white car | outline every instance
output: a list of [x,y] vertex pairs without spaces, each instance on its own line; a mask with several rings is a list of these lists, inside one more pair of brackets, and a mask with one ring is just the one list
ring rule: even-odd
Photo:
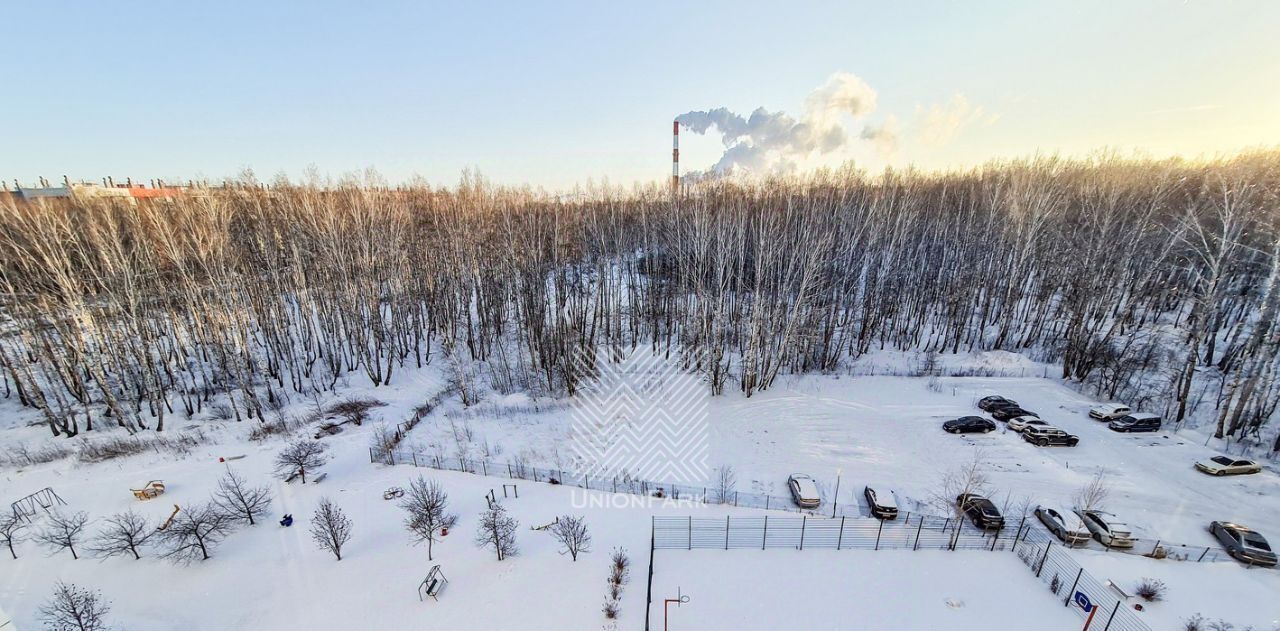
[[821,503],[819,491],[815,481],[809,475],[797,473],[790,476],[788,480],[788,486],[794,501],[799,507],[809,509],[817,508]]
[[1132,528],[1113,514],[1098,510],[1084,510],[1076,509],[1075,513],[1084,523],[1086,527],[1097,541],[1107,547],[1124,548],[1132,548],[1135,544],[1132,533]]
[[1008,429],[1017,432],[1021,432],[1031,426],[1043,426],[1047,427],[1048,423],[1035,416],[1028,415],[1011,418],[1008,422]]
[[1038,505],[1033,513],[1044,524],[1046,528],[1066,544],[1071,545],[1086,542],[1091,538],[1091,534],[1085,524],[1075,512],[1065,511],[1053,506]]
[[1094,407],[1089,410],[1088,415],[1092,418],[1105,421],[1115,420],[1131,413],[1131,408],[1122,404],[1103,404]]
[[1195,467],[1202,472],[1218,476],[1260,473],[1263,468],[1258,463],[1245,459],[1234,459],[1227,456],[1217,456],[1207,460],[1195,462]]

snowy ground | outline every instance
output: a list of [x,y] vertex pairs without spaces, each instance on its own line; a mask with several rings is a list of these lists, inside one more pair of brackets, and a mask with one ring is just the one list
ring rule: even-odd
[[[152,558],[73,559],[67,552],[51,555],[31,541],[18,544],[19,560],[0,559],[0,601],[23,629],[36,628],[35,611],[56,579],[99,588],[114,605],[111,618],[135,630],[262,628],[363,629],[519,629],[594,628],[604,599],[608,557],[614,547],[627,548],[636,566],[622,599],[623,621],[643,618],[651,514],[689,514],[724,515],[733,509],[656,504],[650,508],[588,500],[583,490],[519,482],[519,499],[504,500],[504,505],[521,524],[517,539],[522,553],[501,563],[472,542],[479,513],[491,488],[501,497],[503,480],[459,473],[368,464],[365,431],[343,432],[330,441],[334,457],[324,482],[287,485],[267,475],[277,443],[201,451],[181,463],[143,457],[93,467],[47,468],[21,473],[5,472],[3,487],[6,497],[52,485],[72,509],[99,517],[132,508],[159,522],[176,504],[186,505],[206,499],[226,466],[216,458],[242,448],[247,456],[230,464],[254,483],[271,483],[276,500],[272,514],[292,513],[298,521],[289,529],[274,522],[239,529],[214,550],[212,559],[180,567]],[[381,495],[391,485],[407,487],[411,477],[421,473],[444,484],[460,520],[428,562],[426,547],[413,547],[401,524],[403,512]],[[341,562],[314,547],[306,529],[316,502],[327,495],[354,520],[354,534]],[[530,530],[563,514],[585,515],[594,536],[594,550],[575,563],[560,554],[550,534]],[[415,590],[433,563],[440,563],[450,583],[438,601],[419,602]],[[168,492],[153,501],[138,502],[127,489],[156,478],[166,481]]]
[[672,629],[729,629],[744,631],[797,628],[814,629],[865,629],[869,631],[912,629],[945,629],[949,631],[985,631],[993,628],[1016,629],[1075,629],[1080,621],[1026,572],[1027,568],[1011,552],[955,551],[716,550],[657,551],[654,580],[654,605],[650,622],[662,629],[662,600],[682,594],[689,596],[689,603],[668,609]]
[[[65,551],[52,555],[29,540],[19,544],[17,562],[0,556],[0,606],[24,628],[35,628],[35,612],[56,578],[97,587],[113,602],[112,618],[131,629],[210,628],[600,628],[608,551],[618,545],[632,551],[632,581],[623,594],[621,628],[638,628],[642,617],[650,515],[725,515],[726,508],[677,506],[583,505],[583,491],[521,482],[519,499],[506,504],[521,524],[521,556],[501,563],[471,542],[485,492],[501,489],[501,479],[368,463],[368,425],[327,438],[334,457],[323,484],[286,485],[270,475],[271,460],[284,441],[247,442],[250,424],[171,418],[172,429],[199,425],[215,442],[180,460],[153,453],[91,465],[67,461],[0,471],[0,500],[7,502],[50,485],[71,505],[97,519],[132,507],[157,520],[173,508],[205,500],[225,467],[217,457],[247,454],[230,464],[256,484],[271,484],[276,500],[272,514],[293,513],[300,522],[286,530],[271,522],[232,533],[209,561],[182,568],[154,559],[72,559]],[[732,391],[709,402],[710,465],[731,464],[737,471],[738,489],[782,496],[787,474],[804,471],[818,479],[830,502],[838,470],[841,476],[841,503],[854,502],[865,482],[886,482],[906,498],[928,499],[943,474],[981,450],[989,463],[993,497],[1068,504],[1075,490],[1102,469],[1115,488],[1107,507],[1127,518],[1145,537],[1218,548],[1204,528],[1213,519],[1239,521],[1280,541],[1280,479],[1274,473],[1217,479],[1194,471],[1192,461],[1214,454],[1192,432],[1120,435],[1084,415],[1092,401],[1008,354],[1004,373],[1028,377],[943,377],[932,390],[927,379],[883,376],[787,378],[748,399]],[[681,585],[696,599],[681,615],[705,615],[696,628],[739,629],[730,598],[715,595],[719,585],[733,585],[752,620],[796,620],[793,600],[765,600],[790,588],[810,590],[824,615],[806,620],[820,628],[840,628],[851,618],[894,609],[922,617],[917,629],[944,620],[958,630],[982,615],[1020,616],[995,600],[1011,590],[1031,590],[1019,603],[1051,598],[1012,554],[979,557],[994,577],[983,590],[966,583],[971,564],[934,561],[976,553],[813,552],[741,551],[660,552],[654,599]],[[1170,584],[1168,601],[1151,607],[1152,628],[1167,628],[1194,613],[1269,628],[1280,616],[1280,571],[1246,569],[1234,563],[1195,564],[1080,551],[1081,561],[1098,578],[1130,583],[1149,575]],[[453,401],[419,425],[404,444],[455,455],[459,431],[469,429],[468,457],[504,461],[520,453],[542,466],[568,466],[569,413],[564,403],[515,396],[493,397],[465,411]],[[438,602],[419,603],[414,589],[430,567],[425,548],[411,546],[394,503],[381,500],[382,491],[421,473],[444,483],[462,520],[436,552],[451,586]],[[1035,448],[1013,433],[963,437],[945,434],[938,428],[944,419],[975,413],[974,400],[992,392],[1010,396],[1082,439],[1079,448]],[[322,495],[331,498],[355,520],[355,535],[341,563],[314,548],[305,530],[313,507]],[[441,387],[433,370],[401,372],[395,385],[366,391],[390,405],[375,412],[392,425]],[[527,529],[566,513],[587,515],[596,550],[575,563],[558,553],[549,535]],[[34,416],[8,401],[0,405],[0,445],[47,443],[47,429],[24,426]],[[137,502],[127,490],[154,478],[164,479],[170,492],[155,501]],[[1075,618],[1049,622],[1052,608],[1023,606],[1040,624],[1012,628],[1074,628]],[[863,583],[880,589],[878,598],[852,598]],[[965,607],[939,609],[947,598],[963,599]],[[877,563],[911,570],[896,573],[876,571]]]
[[1235,564],[1218,563],[1208,564],[1175,563],[1138,557],[1110,555],[1093,551],[1080,551],[1077,558],[1090,574],[1102,581],[1110,580],[1130,594],[1141,579],[1148,577],[1157,578],[1165,583],[1167,591],[1163,601],[1149,604],[1136,597],[1127,602],[1143,604],[1141,619],[1154,629],[1182,629],[1181,623],[1197,613],[1213,620],[1222,619],[1241,630],[1251,626],[1256,631],[1269,631],[1280,628],[1280,603],[1275,602],[1280,590],[1280,572],[1269,569],[1247,569]]

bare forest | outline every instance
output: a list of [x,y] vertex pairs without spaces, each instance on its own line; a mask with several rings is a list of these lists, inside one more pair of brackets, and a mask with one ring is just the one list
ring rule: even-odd
[[591,189],[564,196],[493,186],[469,175],[454,189],[384,185],[374,175],[347,181],[261,184],[249,178],[135,206],[108,199],[0,201],[0,362],[4,377],[0,393],[38,411],[54,436],[72,436],[104,426],[162,432],[171,416],[219,415],[245,421],[265,421],[285,404],[328,396],[356,377],[377,386],[394,382],[406,371],[437,362],[468,398],[476,383],[500,391],[571,396],[596,362],[644,344],[701,374],[712,394],[764,391],[787,373],[839,373],[864,354],[886,349],[940,354],[1003,349],[1062,366],[1060,375],[1091,394],[1164,413],[1171,423],[1193,416],[1214,423],[1217,436],[1257,437],[1280,400],[1277,317],[1280,295],[1280,153],[1272,150],[1205,162],[1140,160],[1103,156],[1088,160],[1034,159],[948,173],[839,171],[753,182],[722,180],[689,185],[675,200],[666,188]]

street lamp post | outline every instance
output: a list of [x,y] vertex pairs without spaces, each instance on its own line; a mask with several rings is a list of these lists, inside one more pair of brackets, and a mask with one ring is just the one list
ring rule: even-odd
[[835,491],[833,499],[833,507],[832,518],[836,517],[836,512],[838,504],[839,491],[840,485],[840,481],[842,470],[838,468],[837,473],[837,482],[835,486]]

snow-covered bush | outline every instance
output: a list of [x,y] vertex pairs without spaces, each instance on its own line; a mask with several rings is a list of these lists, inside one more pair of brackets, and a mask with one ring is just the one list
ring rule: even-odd
[[1149,602],[1155,602],[1163,600],[1167,590],[1166,586],[1161,580],[1144,577],[1137,585],[1134,592],[1140,597]]

